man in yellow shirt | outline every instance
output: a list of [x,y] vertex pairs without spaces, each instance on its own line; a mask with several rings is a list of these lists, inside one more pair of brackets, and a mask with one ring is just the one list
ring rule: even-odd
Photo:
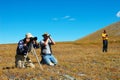
[[107,52],[108,44],[108,36],[106,32],[106,30],[104,30],[102,34],[103,44],[103,52]]

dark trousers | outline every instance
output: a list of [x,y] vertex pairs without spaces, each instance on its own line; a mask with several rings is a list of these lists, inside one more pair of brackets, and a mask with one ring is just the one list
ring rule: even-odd
[[108,44],[108,40],[103,40],[103,52],[107,52]]

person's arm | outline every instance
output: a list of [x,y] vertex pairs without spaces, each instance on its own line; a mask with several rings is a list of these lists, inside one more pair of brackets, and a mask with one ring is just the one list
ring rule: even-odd
[[50,37],[49,38],[51,42],[53,46],[54,44],[55,46],[55,41]]
[[27,44],[26,44],[21,40],[20,42],[19,40],[18,47],[20,51],[21,52],[25,52],[22,54],[26,54],[28,50]]
[[19,41],[18,46],[20,50],[24,50],[25,43],[24,45],[23,42],[24,41]]
[[49,38],[47,38],[44,42],[44,46],[46,46],[48,44],[49,40]]
[[106,38],[106,34],[102,33],[102,38],[105,39]]

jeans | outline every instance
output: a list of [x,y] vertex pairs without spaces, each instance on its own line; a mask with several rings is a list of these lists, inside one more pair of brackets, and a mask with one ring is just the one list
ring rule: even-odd
[[107,52],[108,44],[108,40],[103,40],[103,52]]
[[51,54],[44,54],[46,55],[42,55],[42,56],[44,63],[50,65],[51,61],[53,64],[57,64],[57,59]]

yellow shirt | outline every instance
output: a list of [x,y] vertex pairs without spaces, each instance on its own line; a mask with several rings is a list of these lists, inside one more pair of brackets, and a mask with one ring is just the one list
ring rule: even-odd
[[103,40],[108,40],[108,37],[106,33],[102,33],[102,36]]

